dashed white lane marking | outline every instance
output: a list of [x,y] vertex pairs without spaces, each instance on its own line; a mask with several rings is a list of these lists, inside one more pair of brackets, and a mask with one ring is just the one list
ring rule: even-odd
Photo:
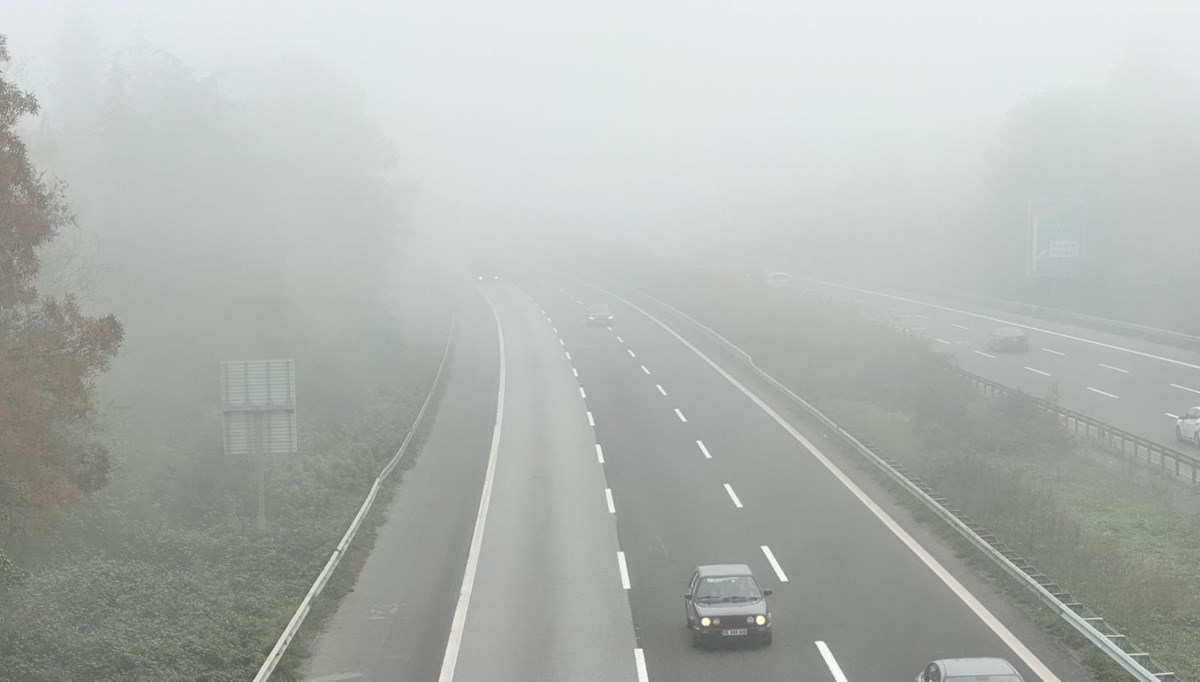
[[921,314],[914,313],[912,316],[920,319],[927,320],[931,320],[932,318],[928,316]]
[[933,340],[936,342],[949,345],[950,343],[949,341],[942,339],[938,337],[933,337]]
[[675,408],[674,410],[677,416],[681,422],[687,422],[686,418],[680,410],[679,408]]
[[601,445],[597,443],[595,447],[598,463],[603,464],[605,463],[603,452]]
[[440,682],[452,682],[464,632],[466,619],[474,584],[494,480],[502,427],[505,398],[506,361],[503,331],[499,315],[487,295],[483,294],[492,310],[497,325],[499,365],[496,414],[487,467],[463,578],[450,629],[438,680]]
[[595,426],[595,423],[593,415],[591,411],[590,410],[586,412],[587,416],[588,422],[590,426]]
[[1170,386],[1174,388],[1198,394],[1200,394],[1200,390],[1172,383]]
[[1127,370],[1117,367],[1105,364],[1106,363],[1099,363],[1099,366],[1110,370],[1125,374],[1130,374],[1129,370]]
[[630,357],[632,358],[636,358],[636,354],[631,350],[633,349],[627,349],[627,351]]
[[641,364],[641,368],[644,373],[648,375],[650,374],[650,372],[646,366]]
[[955,323],[950,323],[951,326],[961,330],[964,330],[969,331],[969,327]]
[[984,357],[991,358],[995,359],[995,356],[975,349],[974,353]]
[[560,345],[565,345],[565,343],[563,339],[559,338]]
[[656,387],[660,394],[664,396],[668,395],[664,388],[660,384],[656,384]]
[[628,590],[631,588],[629,576],[624,551],[617,551],[617,557],[620,573],[621,581],[623,589]]
[[634,651],[635,663],[638,682],[649,682],[648,674],[643,649],[639,648],[635,648]]
[[1027,366],[1023,368],[1037,374],[1048,377],[1052,375],[1047,372]]
[[565,352],[566,359],[571,360],[571,355],[569,352]]
[[836,682],[847,682],[847,679],[826,643],[822,641],[816,641],[815,643],[821,654],[835,681]]
[[558,332],[557,328],[552,326],[552,330],[556,335]]
[[766,545],[762,545],[761,549],[781,582],[788,582],[788,579],[769,547]]
[[577,378],[579,377],[579,374],[577,369],[576,368],[572,368],[573,376]]
[[712,458],[711,455],[705,445],[701,440],[697,440],[696,443],[705,458],[710,459]]
[[606,488],[605,491],[606,501],[609,514],[615,514],[615,506],[611,490],[610,488]]
[[1101,395],[1114,399],[1118,399],[1119,396],[1089,386],[1087,389],[1088,390]]
[[732,488],[730,484],[724,483],[724,488],[729,496],[733,502],[735,507],[739,509],[743,508],[743,505],[738,497]]
[[1177,420],[1180,418],[1179,415],[1171,414],[1173,413],[1166,412],[1165,415],[1166,416],[1172,419]]
[[623,344],[624,342],[621,336],[617,335],[616,338],[618,341],[618,342]]
[[579,387],[579,391],[581,398],[587,399],[586,398],[586,393],[583,387]]
[[1066,353],[1044,347],[1040,350],[1054,355],[1066,357]]

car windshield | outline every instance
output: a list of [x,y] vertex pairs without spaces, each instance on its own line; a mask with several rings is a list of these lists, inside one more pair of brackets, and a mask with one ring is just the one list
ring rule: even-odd
[[589,314],[606,314],[610,312],[608,306],[600,304],[602,305],[595,305],[589,308]]
[[724,577],[714,577],[702,579],[695,591],[694,599],[699,602],[738,601],[756,600],[761,598],[761,594],[753,578],[749,576],[728,576]]

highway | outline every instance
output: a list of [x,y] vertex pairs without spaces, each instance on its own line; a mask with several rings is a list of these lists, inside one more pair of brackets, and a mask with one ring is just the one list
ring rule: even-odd
[[[1175,442],[1175,418],[1200,402],[1200,353],[1175,347],[1057,322],[927,297],[804,279],[803,286],[864,303],[906,327],[927,330],[936,350],[953,353],[962,368],[1038,397],[1047,398],[1056,384],[1061,405],[1167,446]],[[986,338],[996,326],[1022,326],[1030,339],[1030,351],[1026,354],[997,354],[987,351]],[[1182,443],[1179,449],[1187,453],[1196,452]]]
[[[831,680],[839,682],[911,678],[934,657],[997,655],[1011,660],[1028,680],[1078,682],[1089,678],[1071,658],[907,512],[882,496],[863,475],[840,464],[681,338],[635,307],[579,282],[533,280],[480,284],[481,297],[464,308],[463,336],[456,347],[449,382],[428,442],[403,484],[353,593],[345,598],[318,641],[306,680],[313,682],[352,680],[546,680]],[[700,563],[748,563],[771,596],[776,638],[771,646],[696,650],[684,625],[682,596],[690,573]],[[608,302],[618,317],[613,329],[585,326],[585,305]],[[488,370],[482,356],[489,351],[498,365]]]

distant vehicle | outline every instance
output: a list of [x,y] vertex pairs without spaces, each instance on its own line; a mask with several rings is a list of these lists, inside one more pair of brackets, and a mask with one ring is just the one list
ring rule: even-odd
[[1180,441],[1190,441],[1200,448],[1200,406],[1191,408],[1180,417],[1178,418],[1176,428],[1176,439]]
[[587,311],[587,321],[589,325],[611,327],[613,323],[613,313],[607,304],[597,304],[589,307]]
[[779,272],[771,272],[767,274],[766,279],[768,286],[775,288],[788,288],[791,277],[787,273]]
[[990,335],[987,342],[987,346],[990,351],[1001,353],[1009,352],[1018,353],[1028,352],[1029,348],[1028,338],[1023,329],[1015,327],[998,327]]
[[685,596],[685,617],[695,647],[718,641],[728,642],[754,640],[764,645],[772,643],[771,618],[766,599],[773,591],[760,589],[748,566],[740,564],[699,566],[692,575]]
[[999,658],[956,658],[954,659],[942,659],[931,662],[916,678],[916,682],[1024,682],[1016,669],[1006,660]]

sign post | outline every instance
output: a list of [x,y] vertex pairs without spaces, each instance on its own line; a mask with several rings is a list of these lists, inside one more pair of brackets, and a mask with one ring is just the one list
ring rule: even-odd
[[1077,277],[1082,274],[1087,212],[1085,203],[1077,200],[1038,200],[1029,202],[1029,228],[1027,273],[1032,276],[1059,277]]
[[253,457],[257,466],[258,508],[258,525],[260,532],[265,531],[266,521],[265,484],[266,458],[273,454],[294,454],[297,450],[297,427],[295,409],[295,368],[293,359],[230,361],[221,362],[222,400],[224,447],[226,455]]

